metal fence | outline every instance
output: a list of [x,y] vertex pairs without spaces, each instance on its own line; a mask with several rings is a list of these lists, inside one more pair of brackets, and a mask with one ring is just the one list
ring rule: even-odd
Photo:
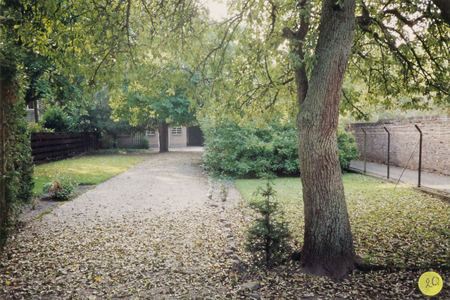
[[351,162],[351,168],[383,176],[389,179],[400,180],[435,189],[450,192],[450,126],[437,126],[418,124],[402,125],[394,124],[390,127],[389,124],[369,123],[365,126],[360,123],[351,127],[361,153],[360,161]]

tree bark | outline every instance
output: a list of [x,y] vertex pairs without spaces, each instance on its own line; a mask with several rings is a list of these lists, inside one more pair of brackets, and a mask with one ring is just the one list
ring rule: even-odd
[[355,268],[355,253],[344,193],[341,171],[338,158],[337,139],[337,129],[339,114],[339,107],[343,80],[349,57],[354,33],[355,11],[355,0],[323,0],[321,22],[319,28],[319,36],[315,52],[318,59],[311,74],[305,98],[303,89],[298,89],[298,98],[300,105],[297,121],[299,142],[299,155],[304,204],[305,224],[304,244],[301,254],[301,262],[305,272],[311,274],[327,276],[334,279],[340,279],[344,277]]
[[168,152],[169,151],[168,146],[168,124],[164,121],[159,121],[158,123],[158,127],[160,146],[160,153]]
[[12,86],[9,82],[1,81],[0,84],[0,176],[1,174],[0,181],[0,250],[3,250],[3,242],[6,238],[5,234],[7,233],[2,230],[5,228],[8,221],[8,212],[6,194],[6,115],[5,113],[11,93]]

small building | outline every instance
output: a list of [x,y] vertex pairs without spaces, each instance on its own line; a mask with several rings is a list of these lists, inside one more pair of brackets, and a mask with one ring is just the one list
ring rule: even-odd
[[[177,148],[189,146],[202,146],[204,141],[203,134],[199,126],[193,126],[191,127],[176,127],[168,129],[168,144],[169,148]],[[137,134],[119,135],[117,137],[117,146],[120,148],[127,148],[139,145],[141,139],[144,133],[135,133]],[[148,131],[144,134],[148,137],[150,144],[150,148],[159,148],[159,131]]]

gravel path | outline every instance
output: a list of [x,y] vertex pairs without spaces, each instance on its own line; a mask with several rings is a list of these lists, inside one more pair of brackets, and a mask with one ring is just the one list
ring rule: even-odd
[[12,243],[0,261],[0,299],[190,299],[227,298],[240,289],[238,281],[230,275],[234,270],[238,257],[230,261],[238,247],[234,243],[232,230],[238,230],[239,206],[239,193],[233,189],[229,192],[227,201],[221,201],[220,188],[209,182],[201,167],[201,152],[173,152],[150,155],[149,159],[88,191],[80,196],[56,208],[42,219],[29,222],[12,239]]
[[61,222],[82,223],[101,222],[105,220],[117,220],[123,218],[132,218],[136,220],[141,220],[174,212],[186,210],[196,212],[202,209],[207,200],[208,184],[206,177],[199,166],[201,162],[201,152],[170,152],[162,154],[157,153],[150,156],[148,160],[138,165],[99,185],[95,188],[81,195],[75,200],[56,208],[44,221],[49,222]]

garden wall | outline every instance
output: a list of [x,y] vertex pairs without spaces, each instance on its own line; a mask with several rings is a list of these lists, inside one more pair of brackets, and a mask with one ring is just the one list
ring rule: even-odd
[[367,135],[367,161],[385,164],[387,163],[387,157],[388,135],[384,128],[389,131],[391,136],[390,145],[390,164],[401,167],[407,166],[410,169],[418,169],[419,157],[419,144],[420,135],[415,125],[419,127],[423,134],[422,159],[422,170],[432,171],[446,175],[450,175],[450,116],[444,115],[434,116],[417,117],[402,119],[386,119],[373,123],[353,123],[348,126],[348,130],[352,131],[355,137],[361,156],[362,161],[364,157],[364,129]]

